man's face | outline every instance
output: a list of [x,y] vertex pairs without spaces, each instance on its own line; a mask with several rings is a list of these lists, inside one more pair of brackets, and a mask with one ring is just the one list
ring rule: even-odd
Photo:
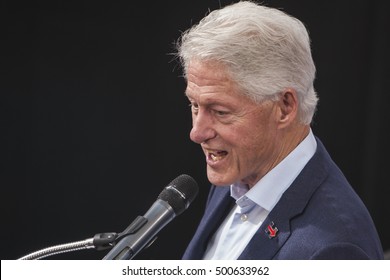
[[216,63],[204,63],[192,61],[187,70],[187,83],[186,94],[191,104],[193,127],[190,134],[191,140],[201,145],[206,157],[207,167],[207,175],[210,182],[219,186],[227,185],[241,181],[251,187],[273,167],[278,156],[278,149],[277,108],[276,103],[269,101],[258,104],[242,94],[237,86],[230,78],[224,67]]

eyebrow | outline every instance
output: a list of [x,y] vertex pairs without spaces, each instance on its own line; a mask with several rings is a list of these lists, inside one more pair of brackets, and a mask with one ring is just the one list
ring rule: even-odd
[[184,94],[188,99],[194,99],[191,94],[192,93],[190,93],[186,90],[185,89]]
[[[200,101],[204,101],[199,104],[199,105],[208,106],[206,107],[221,106],[226,108],[230,108],[232,107],[232,103],[227,101],[225,101],[221,99],[217,99],[213,97],[210,98],[207,98]],[[189,100],[194,99],[190,96],[187,96]]]

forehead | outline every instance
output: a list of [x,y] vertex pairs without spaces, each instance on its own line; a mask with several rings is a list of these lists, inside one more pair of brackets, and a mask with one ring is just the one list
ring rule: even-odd
[[191,80],[195,82],[204,83],[211,83],[214,81],[233,81],[230,74],[229,74],[227,66],[219,62],[215,61],[209,61],[191,60],[187,68],[186,72],[187,80]]
[[192,61],[189,65],[187,69],[187,83],[186,94],[189,98],[206,97],[217,96],[226,98],[230,97],[234,97],[245,98],[239,89],[238,85],[231,77],[225,65],[215,62],[206,62]]

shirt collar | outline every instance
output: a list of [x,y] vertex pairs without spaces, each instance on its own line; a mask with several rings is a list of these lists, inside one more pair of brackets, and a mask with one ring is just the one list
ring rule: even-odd
[[235,183],[231,185],[231,196],[235,199],[237,204],[241,207],[247,207],[251,204],[255,203],[268,211],[271,211],[285,191],[297,177],[307,163],[315,153],[317,145],[315,138],[311,130],[308,135],[286,158],[285,158],[262,178],[250,189],[246,185],[239,183]]

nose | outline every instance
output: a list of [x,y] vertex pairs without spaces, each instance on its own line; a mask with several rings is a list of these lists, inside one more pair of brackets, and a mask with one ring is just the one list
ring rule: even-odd
[[198,113],[197,114],[192,116],[193,127],[192,128],[190,134],[190,139],[194,142],[200,144],[216,137],[216,133],[211,116],[201,110],[200,109]]

